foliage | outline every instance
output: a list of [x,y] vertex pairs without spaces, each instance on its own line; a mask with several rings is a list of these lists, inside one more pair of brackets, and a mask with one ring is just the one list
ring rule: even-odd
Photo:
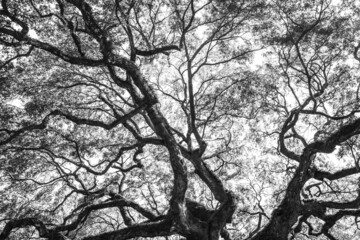
[[353,1],[310,0],[296,1],[252,1],[134,0],[112,1],[74,0],[30,1],[2,0],[0,11],[0,111],[0,175],[2,184],[0,188],[0,239],[48,239],[53,240],[76,239],[90,240],[101,239],[249,239],[253,240],[310,239],[352,239],[359,234],[360,199],[359,176],[359,136],[360,132],[359,105],[359,5]]

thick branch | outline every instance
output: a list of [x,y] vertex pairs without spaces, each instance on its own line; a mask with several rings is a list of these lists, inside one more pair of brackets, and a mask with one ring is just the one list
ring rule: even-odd
[[135,47],[135,52],[137,55],[144,56],[150,56],[155,55],[161,53],[165,53],[166,55],[166,51],[173,50],[181,51],[180,50],[180,48],[178,46],[174,45],[168,45],[170,46],[166,46],[158,48],[157,48],[150,50],[140,50],[136,48]]
[[18,228],[23,228],[27,227],[32,226],[36,228],[38,232],[40,237],[42,237],[46,238],[50,240],[65,240],[66,238],[61,234],[57,232],[51,231],[46,228],[43,222],[35,218],[26,218],[22,219],[17,219],[9,221],[5,226],[1,234],[0,235],[0,240],[6,240],[9,236],[12,230]]
[[140,237],[145,237],[169,236],[175,234],[171,230],[172,223],[169,219],[166,219],[155,222],[147,222],[134,225],[128,227],[120,230],[105,233],[94,236],[86,237],[81,240],[101,240],[105,239],[112,240],[122,240]]
[[98,204],[91,205],[82,210],[74,222],[70,224],[62,226],[58,226],[53,230],[57,232],[64,231],[71,231],[76,229],[78,225],[86,220],[88,216],[91,212],[96,210],[114,207],[121,207],[126,206],[131,207],[138,211],[141,214],[150,219],[154,219],[157,217],[149,211],[143,208],[137,204],[131,201],[128,201],[123,198],[118,198],[115,200]]
[[320,180],[324,180],[325,178],[329,180],[335,180],[349,176],[360,172],[360,171],[358,168],[354,167],[353,168],[343,169],[339,171],[333,173],[321,171],[318,170],[314,172],[314,178]]
[[360,134],[360,118],[348,124],[343,126],[335,132],[326,138],[325,140],[313,142],[314,143],[309,144],[308,149],[310,149],[315,152],[330,153],[334,151],[336,146],[356,135]]

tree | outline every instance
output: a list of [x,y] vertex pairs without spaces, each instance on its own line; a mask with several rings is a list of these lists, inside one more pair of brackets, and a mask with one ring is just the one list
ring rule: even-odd
[[358,136],[360,132],[358,67],[359,61],[358,27],[356,13],[359,8],[355,3],[332,1],[212,1],[173,0],[165,1],[97,1],[71,0],[42,1],[38,0],[18,1],[3,0],[0,11],[1,77],[0,89],[2,98],[0,139],[1,161],[0,175],[4,184],[0,189],[3,204],[0,209],[2,229],[0,239],[122,239],[156,238],[161,239],[260,239],[352,239],[358,232],[358,219],[360,215],[359,154]]

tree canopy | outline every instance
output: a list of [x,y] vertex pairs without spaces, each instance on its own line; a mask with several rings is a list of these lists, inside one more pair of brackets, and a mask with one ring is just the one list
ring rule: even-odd
[[347,0],[240,0],[49,0],[2,0],[0,10],[0,228],[0,240],[11,239],[87,240],[108,239],[185,239],[192,240],[245,239],[254,240],[353,239],[360,234],[360,83],[359,79],[360,49],[360,3]]

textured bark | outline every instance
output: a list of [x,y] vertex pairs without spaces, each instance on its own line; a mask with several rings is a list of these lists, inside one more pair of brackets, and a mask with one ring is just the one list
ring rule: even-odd
[[[321,172],[318,172],[310,167],[315,157],[317,152],[326,153],[330,153],[334,151],[336,146],[347,140],[353,136],[359,134],[360,128],[360,119],[356,119],[355,121],[341,127],[336,131],[325,139],[321,141],[317,141],[310,144],[304,149],[302,154],[299,158],[299,165],[293,177],[289,183],[284,198],[278,207],[274,210],[269,223],[259,232],[255,236],[250,239],[253,240],[287,240],[290,233],[293,231],[294,225],[300,217],[306,218],[311,215],[317,216],[315,215],[323,216],[324,210],[326,206],[319,203],[309,204],[302,202],[300,197],[303,186],[312,177],[320,179],[329,177],[329,179],[334,179],[353,174],[359,171],[353,168],[340,171],[333,174]],[[358,206],[357,200],[349,203],[349,207]],[[284,155],[288,155],[288,152],[284,144],[282,144],[286,154]],[[332,203],[332,204],[328,203],[329,206],[339,205]],[[294,156],[290,154],[289,157]]]
[[283,200],[278,207],[274,210],[270,221],[259,233],[254,236],[251,240],[287,240],[288,236],[291,231],[293,226],[297,221],[298,217],[302,214],[302,209],[300,197],[300,193],[303,185],[303,181],[310,176],[303,176],[303,175],[299,167],[293,178],[289,183]]
[[32,226],[36,228],[38,232],[40,237],[45,238],[49,240],[64,240],[68,239],[61,234],[61,233],[51,230],[47,229],[45,225],[39,220],[35,218],[23,218],[25,219],[12,220],[6,224],[1,234],[0,235],[0,240],[4,240],[8,238],[12,230],[18,228],[22,228],[30,226]]
[[172,224],[169,219],[165,219],[158,222],[154,222],[148,223],[138,224],[130,226],[124,229],[119,230],[105,233],[94,236],[85,237],[83,240],[101,240],[105,239],[110,240],[123,240],[127,239],[140,237],[145,236],[150,237],[163,236],[167,236],[171,235],[171,228]]
[[[133,150],[149,142],[164,146],[167,150],[174,178],[168,213],[164,216],[157,216],[133,202],[127,201],[119,197],[100,204],[83,207],[71,224],[48,228],[40,220],[33,218],[13,220],[7,223],[0,236],[0,240],[7,238],[13,229],[34,226],[42,237],[52,240],[64,240],[60,232],[76,230],[92,211],[112,207],[119,208],[127,228],[84,238],[88,240],[105,239],[125,239],[143,237],[168,236],[174,234],[179,234],[189,239],[218,240],[221,233],[226,240],[230,236],[224,232],[225,225],[230,222],[236,207],[236,197],[226,189],[221,181],[202,159],[202,155],[206,149],[206,144],[198,132],[197,118],[201,115],[196,112],[196,99],[193,87],[194,76],[203,64],[195,63],[205,45],[216,39],[221,41],[228,37],[225,35],[235,29],[231,25],[241,24],[234,18],[227,23],[224,17],[224,25],[220,24],[209,37],[192,55],[187,46],[185,33],[192,28],[192,23],[195,22],[196,4],[191,0],[188,5],[189,15],[184,14],[182,21],[183,27],[179,45],[171,45],[160,47],[150,47],[146,50],[136,48],[130,25],[126,17],[120,23],[127,31],[130,48],[130,58],[118,55],[113,50],[109,28],[100,23],[92,12],[92,6],[82,0],[66,0],[78,13],[77,18],[82,18],[82,31],[99,44],[98,55],[88,55],[81,49],[82,43],[72,22],[64,17],[63,21],[67,23],[78,52],[75,54],[69,53],[55,45],[28,36],[29,28],[24,19],[7,9],[7,1],[2,1],[2,8],[0,14],[10,20],[12,24],[20,26],[21,30],[0,26],[0,34],[31,46],[30,49],[40,49],[60,58],[68,63],[83,66],[100,67],[108,70],[113,82],[130,93],[134,110],[120,117],[114,109],[114,120],[109,123],[73,116],[59,110],[51,111],[40,123],[25,127],[19,130],[3,130],[6,134],[6,139],[1,141],[0,145],[4,145],[27,132],[45,129],[50,116],[59,116],[79,125],[97,126],[107,130],[113,129],[121,124],[130,129],[128,122],[138,115],[144,115],[150,128],[154,130],[156,137],[144,139],[135,130],[132,132],[139,145],[134,145],[125,150]],[[348,203],[325,202],[321,203],[303,201],[300,197],[303,186],[312,177],[322,180],[326,178],[331,180],[358,173],[358,167],[342,170],[332,174],[315,170],[310,167],[317,152],[330,153],[343,142],[360,133],[360,118],[340,128],[324,140],[312,142],[309,146],[304,139],[296,133],[295,127],[301,114],[318,114],[308,106],[313,102],[316,106],[316,99],[323,94],[328,83],[320,84],[317,93],[311,85],[312,76],[302,55],[299,43],[321,21],[320,16],[317,20],[305,28],[293,43],[304,74],[309,83],[309,98],[290,112],[279,135],[279,149],[283,155],[299,163],[299,165],[287,187],[284,198],[274,211],[268,224],[254,236],[251,240],[287,240],[299,218],[304,219],[311,215],[317,215],[326,219],[325,230],[334,225],[338,219],[347,214],[358,214],[358,212],[342,211],[332,216],[324,216],[324,207],[339,208],[348,208],[359,207],[359,197]],[[176,140],[172,129],[160,109],[157,97],[149,82],[135,63],[137,56],[151,56],[173,50],[179,50],[184,46],[186,52],[188,73],[189,123],[189,135],[194,135],[199,149],[194,150],[189,142],[189,149],[184,148]],[[220,206],[216,209],[208,209],[199,203],[186,199],[186,193],[188,186],[188,171],[184,161],[188,161],[195,167],[195,172],[211,191]],[[306,146],[301,156],[286,148],[285,142],[291,132]],[[126,214],[124,207],[130,207],[149,220],[135,224]],[[75,164],[93,174],[100,175],[106,172],[120,157],[124,151],[122,147],[119,153],[103,171],[94,171],[84,165]],[[118,76],[117,67],[127,73],[125,81]],[[64,1],[57,1],[62,16],[64,16]],[[354,57],[358,60],[359,44],[354,50]],[[126,173],[141,164],[121,170]],[[86,56],[98,56],[96,60]],[[188,23],[184,20],[185,16],[189,17]],[[231,29],[226,30],[228,23]],[[193,71],[196,64],[200,65]],[[229,61],[238,57],[231,57]]]

